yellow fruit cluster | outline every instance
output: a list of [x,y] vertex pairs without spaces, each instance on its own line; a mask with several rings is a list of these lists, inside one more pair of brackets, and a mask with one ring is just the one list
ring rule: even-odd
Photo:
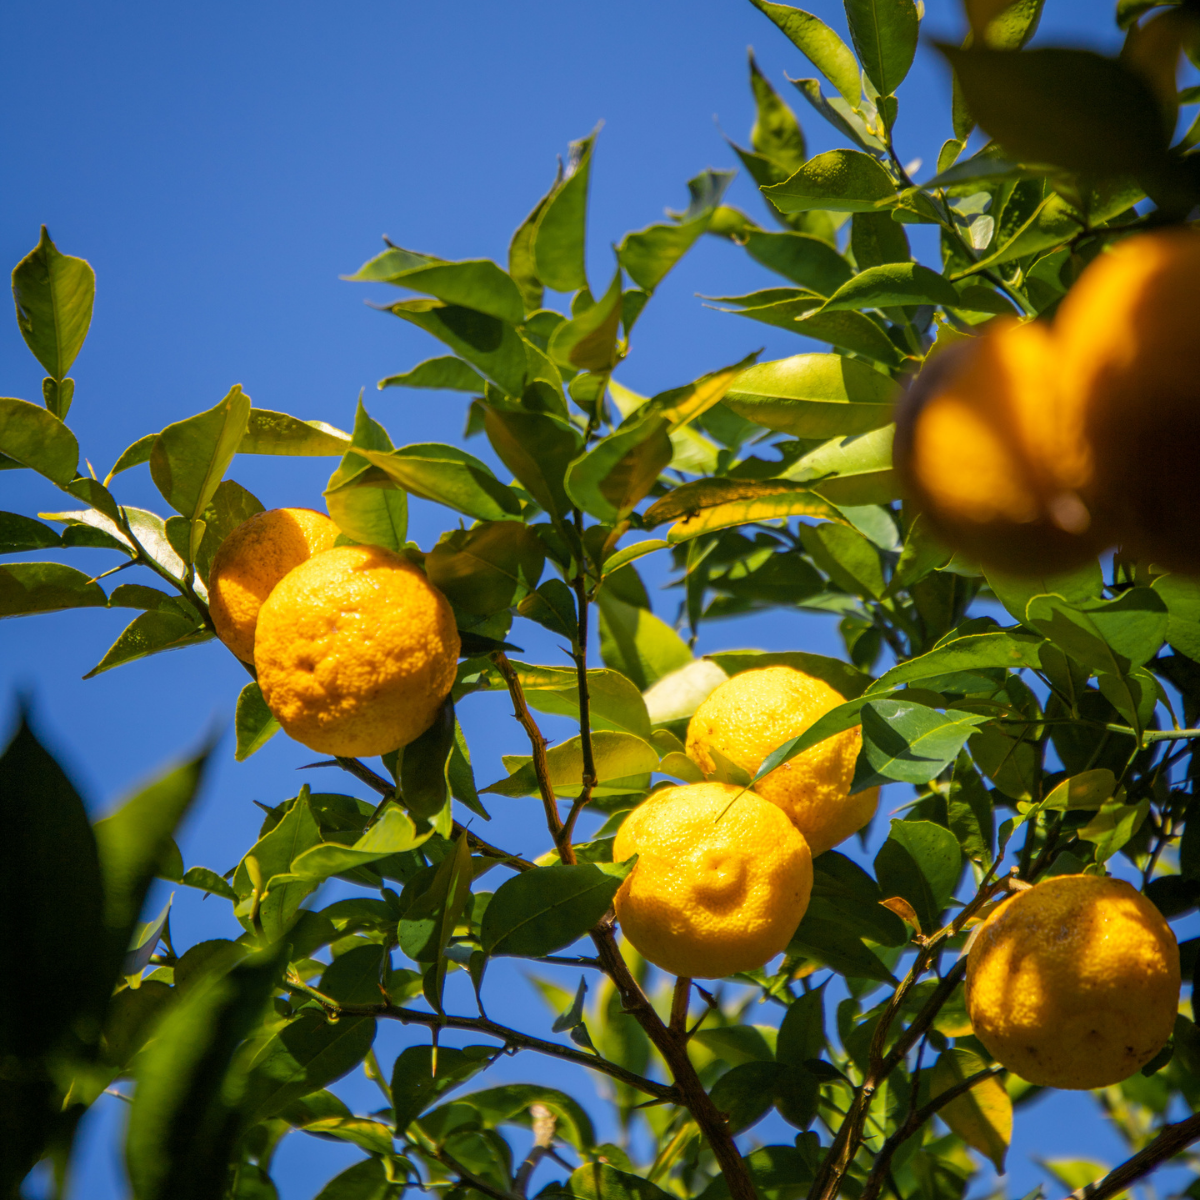
[[934,356],[906,393],[897,413],[895,462],[909,496],[947,543],[987,564],[1015,572],[1060,571],[1076,567],[1119,540],[1134,555],[1180,571],[1200,572],[1200,481],[1195,464],[1200,445],[1200,340],[1194,333],[1200,306],[1200,232],[1182,228],[1130,237],[1090,263],[1059,306],[1052,322],[993,321],[982,334]]
[[[616,896],[615,909],[627,937],[646,959],[679,976],[710,978],[755,969],[785,949],[807,908],[812,882],[812,859],[868,824],[878,804],[878,787],[850,796],[862,731],[857,725],[810,748],[748,788],[715,781],[657,790],[624,821],[613,847],[617,862],[637,854],[639,860]],[[752,777],[772,750],[804,731],[844,699],[828,684],[787,666],[773,666],[740,673],[716,688],[694,713],[687,732],[687,753],[708,776],[718,773],[718,764],[732,765]]]
[[240,658],[253,663],[264,699],[286,733],[321,754],[352,757],[385,754],[409,743],[431,726],[454,681],[460,644],[453,612],[448,602],[416,566],[385,548],[361,545],[336,547],[337,528],[327,516],[305,509],[278,509],[259,514],[234,530],[216,552],[209,578],[210,609],[219,638]]

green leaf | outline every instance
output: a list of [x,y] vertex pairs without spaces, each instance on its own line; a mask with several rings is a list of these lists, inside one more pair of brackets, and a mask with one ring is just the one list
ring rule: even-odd
[[1165,641],[1168,624],[1168,607],[1158,592],[1146,587],[1135,587],[1113,600],[1084,600],[1072,604],[1056,595],[1035,596],[1027,606],[1027,621],[1063,650],[1093,672],[1125,675],[1149,661]]
[[692,654],[678,634],[647,609],[628,604],[621,600],[607,587],[602,587],[598,593],[600,649],[604,664],[629,678],[642,693],[662,677],[692,662]]
[[1116,778],[1111,770],[1101,768],[1084,771],[1064,780],[1055,786],[1042,802],[1042,808],[1049,811],[1098,810],[1114,793],[1116,786]]
[[952,285],[941,275],[917,263],[905,262],[884,264],[867,268],[846,283],[835,292],[820,311],[855,310],[893,306],[939,305],[960,306],[960,298]]
[[448,774],[449,760],[455,745],[456,725],[453,702],[447,697],[429,728],[400,751],[399,764],[401,791],[405,807],[416,816],[431,820],[445,807],[450,797]]
[[520,501],[512,490],[499,482],[483,462],[471,455],[452,446],[437,444],[419,444],[403,447],[390,453],[364,449],[363,456],[410,493],[446,506],[479,520],[499,520],[520,515]]
[[831,295],[852,277],[854,271],[844,257],[825,241],[805,233],[750,230],[744,236],[744,245],[748,254],[758,262],[804,288],[826,297]]
[[763,0],[750,1],[771,20],[842,95],[848,104],[855,107],[861,102],[861,92],[858,65],[851,50],[831,28],[814,15],[803,10]]
[[799,530],[802,544],[815,565],[827,574],[835,586],[868,599],[879,599],[886,591],[879,551],[871,542],[856,530],[845,525],[827,523],[815,526],[801,524]]
[[581,937],[604,916],[621,884],[633,867],[631,862],[619,864],[554,865],[527,871],[508,880],[497,889],[484,915],[481,930],[481,943],[486,954],[537,958],[561,950]]
[[790,107],[782,101],[760,70],[751,50],[749,60],[751,88],[756,102],[756,120],[751,132],[751,143],[755,151],[789,173],[800,167],[807,157],[804,135]]
[[167,536],[166,523],[156,514],[126,505],[122,510],[133,534],[147,556],[170,578],[181,582],[186,572],[183,560],[176,551]]
[[895,387],[891,380],[859,361],[833,354],[804,354],[752,366],[736,377],[723,402],[740,416],[771,429],[801,438],[827,439],[834,436],[861,434],[889,423]]
[[895,984],[895,978],[877,955],[842,925],[806,913],[787,949],[788,955],[798,955],[828,967],[847,978],[870,980]]
[[1038,652],[1042,638],[1015,629],[968,634],[950,638],[926,654],[910,659],[888,671],[870,686],[871,692],[883,692],[917,681],[955,672],[994,668],[1019,669],[1040,667]]
[[874,211],[896,198],[896,186],[883,166],[872,156],[856,150],[832,150],[814,157],[785,181],[761,189],[766,198],[785,214],[815,210],[848,211]]
[[[788,1069],[785,1065],[773,1062],[749,1062],[734,1067],[719,1078],[710,1090],[710,1096],[718,1110],[727,1115],[727,1122],[731,1133],[740,1133],[757,1123],[769,1112],[773,1104],[775,1087],[779,1077]],[[814,1109],[816,1098],[816,1081],[811,1077]]]
[[144,612],[133,620],[122,632],[97,665],[82,677],[88,679],[118,666],[165,651],[184,648],[211,640],[214,634],[195,619],[168,608]]
[[156,438],[149,460],[152,477],[167,503],[192,524],[186,563],[193,563],[204,531],[201,520],[240,444],[247,427],[252,402],[236,384],[222,401],[210,410],[166,427]]
[[[897,367],[903,360],[903,356],[876,322],[858,311],[840,310],[798,316],[788,326],[793,333],[829,343],[841,350],[852,352],[889,367]],[[753,316],[755,311],[747,311],[741,315]]]
[[835,437],[803,456],[782,473],[781,478],[814,488],[825,499],[841,507],[886,503],[898,496],[899,488],[892,465],[893,424],[857,436]]
[[320,880],[416,847],[427,841],[431,833],[417,834],[410,816],[394,804],[387,806],[380,818],[351,846],[328,842],[307,845],[290,863],[290,873],[300,879]]
[[566,639],[573,649],[578,645],[578,628],[574,594],[564,581],[552,577],[524,599],[517,607],[518,614],[541,625]]
[[[1006,1155],[1012,1134],[1013,1111],[1012,1102],[1001,1080],[993,1077],[978,1084],[967,1092],[939,1108],[938,1115],[963,1141],[990,1160],[998,1173],[1004,1174]],[[963,1083],[967,1079],[986,1068],[989,1064],[978,1055],[966,1049],[950,1048],[941,1053],[934,1068],[929,1087],[931,1096],[936,1097]]]
[[249,491],[233,480],[225,480],[220,483],[203,513],[204,533],[196,555],[196,568],[202,579],[207,582],[212,560],[221,544],[230,533],[243,523],[264,510],[262,503]]
[[385,310],[435,336],[508,395],[521,396],[528,372],[528,364],[525,344],[513,324],[495,316],[437,300],[417,299],[388,305]]
[[510,276],[491,260],[481,259],[452,262],[437,260],[392,247],[362,266],[354,275],[343,277],[349,281],[366,282],[384,282],[503,320],[512,324],[519,324],[524,318],[524,307],[520,292]]
[[862,271],[886,264],[907,264],[912,256],[903,225],[891,219],[890,213],[864,213],[853,213],[850,244],[858,269]]
[[378,545],[398,553],[403,549],[407,531],[407,498],[403,490],[388,476],[374,467],[363,455],[364,451],[392,452],[394,448],[385,429],[370,417],[360,397],[357,407],[354,434],[341,462],[327,484],[324,495],[331,517],[345,536],[360,544]]
[[486,386],[484,379],[468,364],[461,359],[453,356],[444,356],[426,360],[407,372],[387,377],[379,381],[378,388],[395,387],[424,388],[430,389],[462,391],[482,394]]
[[225,880],[211,869],[199,866],[195,866],[188,869],[184,874],[181,881],[184,885],[216,895],[236,903],[237,895]]
[[79,455],[77,439],[58,417],[41,407],[19,399],[0,397],[0,453],[20,466],[31,468],[60,486],[68,484],[75,475]]
[[258,1023],[279,978],[282,961],[262,956],[234,966],[230,972],[189,990],[158,1025],[157,1035],[138,1057],[138,1083],[130,1109],[125,1144],[126,1165],[136,1200],[223,1200],[234,1145],[243,1127],[237,1102],[244,1080],[244,1069],[234,1063],[237,1049]]
[[429,1046],[409,1046],[396,1058],[391,1079],[391,1091],[394,1107],[396,1130],[399,1135],[444,1093],[460,1085],[491,1064],[501,1051],[496,1046],[474,1045],[461,1048],[439,1047],[436,1059],[437,1072],[433,1072],[433,1049]]
[[622,314],[622,273],[619,265],[610,286],[598,301],[581,310],[576,317],[557,326],[549,342],[549,355],[558,365],[578,370],[601,372],[610,372],[618,362],[617,341]]
[[988,568],[985,573],[988,584],[1002,604],[1017,621],[1025,623],[1029,603],[1034,597],[1053,593],[1074,604],[1101,599],[1105,580],[1098,562],[1092,561],[1075,571],[1061,575],[1051,576],[1044,575],[1016,577],[1007,575]]
[[943,826],[928,821],[892,820],[889,837],[874,859],[875,873],[884,897],[899,896],[909,901],[921,920],[924,932],[931,933],[938,927],[940,915],[950,902],[962,872],[962,851],[956,836]]
[[[102,879],[95,840],[82,801],[57,762],[38,741],[22,713],[20,727],[0,758],[0,813],[6,832],[0,851],[0,961],[5,978],[22,984],[0,989],[0,1052],[15,1072],[41,1073],[40,1057],[58,1046],[82,1017],[84,1037],[94,1038],[116,973],[104,940]],[[11,1118],[6,1114],[3,1125],[7,1138]],[[4,1178],[12,1170],[6,1160]]]
[[57,249],[43,224],[38,245],[19,262],[11,277],[18,324],[28,347],[53,380],[63,380],[86,338],[92,315],[95,289],[95,272],[85,260],[63,254]]
[[61,543],[60,535],[42,522],[16,513],[0,512],[0,553],[10,553],[41,550],[58,547]]
[[883,778],[923,784],[933,778],[957,758],[959,752],[977,726],[987,719],[986,715],[957,712],[952,716],[913,702],[891,699],[869,700],[860,713],[863,732],[863,755],[875,774]]
[[904,79],[912,63],[918,41],[919,25],[918,9],[912,0],[846,0],[846,15],[852,40],[867,77],[881,96],[891,96]]
[[531,313],[541,308],[544,296],[544,288],[536,268],[534,250],[537,224],[549,203],[563,182],[561,159],[556,178],[549,191],[536,205],[513,234],[508,251],[508,271],[522,295],[526,312]]
[[279,731],[280,727],[264,700],[258,684],[252,681],[243,688],[237,701],[235,717],[236,744],[235,759],[242,762],[260,749]]
[[[596,730],[592,736],[596,780],[595,797],[643,791],[648,784],[648,774],[658,768],[659,756],[647,741],[630,733],[610,730]],[[581,737],[575,737],[547,749],[546,756],[549,780],[556,794],[574,796],[582,789],[583,761]],[[530,756],[506,755],[502,758],[511,775],[485,788],[483,792],[518,797],[537,794],[539,786]]]
[[587,137],[571,144],[568,171],[562,183],[556,186],[537,221],[533,250],[537,277],[548,287],[556,291],[568,293],[587,288],[585,245],[586,221],[591,158],[596,135],[595,131]]
[[843,929],[854,937],[889,946],[902,946],[910,936],[900,918],[882,905],[884,897],[874,879],[861,867],[838,851],[828,851],[814,859],[814,878],[812,894],[808,912],[814,918]]
[[[341,456],[351,443],[348,434],[321,421],[305,421],[286,414],[258,408],[250,408],[245,430],[237,449],[238,454],[305,456],[310,457]],[[121,461],[113,470],[115,475]]]
[[776,1057],[779,1062],[799,1066],[804,1065],[807,1061],[821,1058],[826,1048],[824,1013],[824,985],[800,996],[789,1005],[780,1024],[776,1049]]
[[1153,581],[1152,587],[1164,600],[1168,608],[1168,618],[1166,641],[1178,652],[1194,660],[1200,660],[1200,583],[1177,574],[1161,575]]
[[571,462],[578,453],[580,441],[578,436],[568,424],[544,413],[497,409],[489,405],[482,405],[485,429],[488,439],[499,458],[551,518],[562,519],[570,514],[571,503],[564,486],[564,478]]
[[994,138],[1021,161],[1052,164],[1097,178],[1156,172],[1164,158],[1170,132],[1149,84],[1119,61],[1080,49],[1043,48],[1016,52],[979,46],[964,49],[938,44],[954,70],[973,118]]
[[323,1012],[301,1012],[285,1025],[258,1050],[250,1064],[245,1096],[242,1103],[248,1125],[276,1116],[289,1104],[340,1079],[362,1061],[375,1038],[374,1018],[344,1016],[335,1023],[328,1022]]
[[[651,735],[651,726],[645,702],[640,691],[625,675],[610,669],[593,669],[588,671],[589,712],[593,730],[627,732],[647,741]],[[529,705],[537,711],[562,715],[578,721],[579,713],[577,673],[573,669],[529,667],[514,661],[513,666],[518,673]]]
[[511,607],[536,586],[543,570],[545,553],[541,541],[529,527],[514,521],[483,522],[468,530],[452,530],[426,555],[425,566],[429,579],[457,608],[474,615],[486,616]]
[[107,603],[107,598],[101,587],[82,572],[57,562],[13,563],[0,567],[0,618],[61,610],[79,607],[104,607]]
[[994,847],[994,816],[991,799],[967,753],[962,752],[957,759],[947,798],[947,810],[949,827],[959,841],[965,855],[988,866],[992,860]]
[[527,1128],[533,1123],[529,1109],[539,1103],[557,1117],[557,1135],[578,1150],[589,1151],[595,1146],[595,1132],[589,1115],[573,1098],[561,1091],[533,1084],[514,1084],[471,1093],[462,1098],[478,1115],[481,1121],[489,1127],[505,1123],[519,1124]]
[[778,481],[734,480],[719,477],[697,480],[677,487],[649,508],[644,515],[644,523],[650,528],[666,520],[677,520],[668,532],[667,545],[675,545],[717,530],[794,516],[803,516],[834,521],[840,520],[840,512],[813,491]]
[[320,977],[319,990],[344,1005],[361,1005],[382,1004],[386,1002],[381,982],[385,968],[386,949],[377,943],[355,946],[339,955]]

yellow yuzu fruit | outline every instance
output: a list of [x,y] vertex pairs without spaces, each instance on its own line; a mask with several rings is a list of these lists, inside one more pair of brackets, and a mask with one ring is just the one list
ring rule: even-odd
[[1124,1080],[1155,1056],[1173,1033],[1180,988],[1180,962],[1176,938],[1154,904],[1123,880],[1085,875],[1052,877],[1004,902],[980,927],[967,959],[966,1003],[975,1034],[1000,1063],[1031,1083],[1069,1089],[1091,1089]]
[[212,560],[208,581],[209,608],[218,636],[239,659],[253,663],[256,625],[260,608],[276,585],[290,571],[316,553],[332,548],[339,530],[327,515],[307,508],[282,508],[263,511],[239,525],[222,542]]
[[1129,550],[1179,570],[1200,571],[1200,341],[1200,232],[1185,227],[1132,236],[1092,261],[1059,306],[1055,319],[1056,354],[1060,355],[1064,409],[1083,414],[1097,463],[1091,503],[1109,512]]
[[812,886],[812,857],[805,841],[780,810],[752,792],[727,784],[710,782],[659,789],[627,817],[615,837],[613,855],[617,862],[638,854],[638,862],[615,896],[614,907],[626,937],[646,959],[674,975],[714,979],[760,967],[786,947],[807,908]]
[[946,543],[984,563],[1016,572],[1069,569],[1095,556],[1111,539],[1110,529],[1090,511],[1081,496],[1092,483],[1093,465],[1080,410],[1061,401],[1056,344],[1050,328],[1043,323],[998,319],[979,337],[954,345],[928,362],[898,404],[894,460],[906,493]]
[[420,570],[404,558],[380,547],[362,545],[330,549],[297,566],[278,584],[260,610],[255,650],[258,681],[266,703],[289,736],[317,751],[338,756],[371,756],[390,752],[414,740],[431,725],[455,678],[460,642],[451,606]]
[[[712,749],[753,776],[773,749],[804,732],[821,716],[844,701],[842,696],[827,683],[788,666],[773,666],[741,672],[716,688],[698,708],[688,723],[686,753],[709,775],[717,768]],[[807,750],[776,769],[753,786],[763,798],[778,806],[803,834],[814,856],[828,850],[868,824],[878,805],[878,787],[848,796],[861,743],[861,726],[854,726]]]

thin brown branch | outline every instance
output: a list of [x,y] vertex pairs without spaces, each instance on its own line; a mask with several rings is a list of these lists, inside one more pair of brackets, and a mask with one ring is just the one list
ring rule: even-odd
[[1164,1127],[1160,1134],[1141,1151],[1114,1169],[1098,1182],[1086,1185],[1072,1193],[1066,1200],[1106,1200],[1117,1195],[1195,1142],[1200,1139],[1200,1114],[1196,1114],[1183,1121]]
[[470,1030],[499,1040],[509,1047],[530,1050],[605,1074],[659,1100],[678,1102],[680,1097],[677,1089],[641,1076],[601,1057],[525,1034],[482,1017],[474,1018],[428,1013],[385,1003],[352,1005],[340,1003],[305,983],[296,976],[289,974],[285,983],[289,990],[317,1001],[329,1013],[340,1016],[369,1016],[434,1027]]
[[546,821],[552,837],[558,842],[563,826],[550,780],[546,756],[546,742],[528,707],[520,680],[503,651],[496,651],[490,656],[506,682],[514,708],[514,715],[525,730],[531,745],[533,764],[545,813]]
[[[590,601],[587,590],[586,563],[581,561],[572,583],[575,594],[577,611],[577,646],[572,656],[576,666],[582,760],[582,782],[581,791],[573,803],[563,827],[556,839],[562,861],[572,864],[575,860],[572,845],[575,825],[579,815],[590,801],[596,782],[596,772],[590,718],[590,694],[587,673]],[[583,536],[582,513],[576,508],[573,515],[581,546]]]
[[526,1196],[531,1176],[542,1158],[551,1153],[556,1129],[556,1116],[542,1104],[532,1104],[530,1108],[534,1138],[532,1147],[517,1173],[514,1182],[514,1189],[517,1195],[522,1197]]
[[[920,1108],[912,1110],[903,1124],[884,1143],[877,1155],[859,1200],[875,1200],[888,1176],[892,1158],[902,1143],[915,1133],[942,1107],[986,1080],[1002,1073],[1005,1068],[993,1067],[979,1071],[936,1097]],[[913,1079],[914,1095],[916,1090],[916,1078]]]

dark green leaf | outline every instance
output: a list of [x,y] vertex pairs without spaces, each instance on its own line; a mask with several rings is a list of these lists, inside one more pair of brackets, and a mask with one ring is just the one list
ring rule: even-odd
[[52,562],[8,564],[0,567],[0,618],[61,610],[78,607],[104,607],[107,603],[107,598],[101,587],[82,572],[70,567]]
[[515,604],[538,584],[544,564],[544,549],[537,535],[525,525],[512,521],[483,522],[468,530],[455,530],[445,536],[426,556],[425,567],[430,580],[457,608],[474,615],[486,616],[508,608]]
[[932,650],[892,668],[871,685],[871,692],[881,692],[921,680],[955,672],[994,668],[1022,669],[1040,667],[1038,650],[1042,644],[1042,638],[1014,629],[1006,629],[952,636]]
[[483,1123],[489,1127],[510,1122],[527,1128],[533,1123],[529,1111],[533,1104],[541,1104],[558,1118],[557,1132],[560,1137],[578,1150],[589,1151],[595,1146],[595,1132],[587,1112],[570,1096],[556,1089],[530,1084],[514,1084],[471,1093],[463,1098],[478,1114]]
[[751,87],[756,103],[756,120],[751,132],[751,143],[756,151],[789,173],[799,168],[807,157],[804,135],[790,107],[783,102],[760,71],[751,50],[749,57]]
[[1167,605],[1156,590],[1137,586],[1111,601],[1095,600],[1070,603],[1056,595],[1036,596],[1027,606],[1027,621],[1067,653],[1094,672],[1124,675],[1149,661],[1165,641],[1168,624]]
[[213,633],[193,618],[165,608],[142,613],[125,628],[97,665],[83,677],[88,679],[113,668],[154,654],[199,644],[212,639]]
[[184,874],[181,881],[186,886],[193,887],[229,900],[236,903],[237,895],[220,875],[208,868],[196,866],[188,869]]
[[[797,316],[788,327],[796,334],[829,343],[839,349],[861,355],[870,360],[893,368],[901,363],[903,356],[876,322],[858,311],[838,310]],[[753,310],[742,315],[753,316]]]
[[874,772],[883,779],[893,779],[914,783],[924,783],[933,778],[954,761],[977,725],[988,719],[984,715],[956,712],[944,715],[923,705],[902,700],[882,699],[869,701],[860,712],[863,732],[863,756]]
[[[826,297],[831,295],[853,275],[853,270],[844,257],[825,241],[804,233],[751,230],[744,237],[745,249],[756,261],[804,288]],[[891,225],[901,228],[887,216],[882,216]]]
[[824,1021],[824,984],[819,988],[803,994],[790,1004],[780,1024],[776,1049],[776,1057],[779,1062],[801,1067],[807,1061],[821,1058],[826,1048],[826,1041]]
[[462,1048],[440,1047],[437,1052],[436,1076],[433,1072],[433,1049],[429,1046],[409,1046],[396,1058],[391,1079],[391,1086],[397,1134],[403,1133],[415,1119],[447,1091],[460,1085],[488,1066],[501,1051],[495,1046],[476,1045]]
[[558,292],[573,292],[587,287],[585,259],[585,241],[588,189],[591,159],[596,134],[594,133],[570,146],[570,160],[566,178],[555,188],[537,222],[533,247],[536,275],[547,286]]
[[960,304],[958,293],[944,277],[918,263],[902,262],[869,267],[840,287],[826,303],[821,311],[856,310],[893,306],[940,305],[956,306]]
[[1039,595],[1056,594],[1072,604],[1102,599],[1104,577],[1098,562],[1093,561],[1075,571],[1061,575],[1048,576],[1044,575],[1021,577],[1009,576],[989,568],[985,574],[988,584],[1004,606],[1017,621],[1022,623],[1026,621],[1029,601]]
[[485,381],[474,369],[461,359],[453,356],[446,356],[426,360],[407,372],[387,377],[379,382],[378,387],[382,389],[388,387],[403,387],[471,392],[481,394],[485,388]]
[[885,897],[900,896],[908,901],[920,917],[924,932],[929,933],[937,929],[940,915],[951,899],[962,872],[962,851],[956,836],[949,830],[930,821],[908,821],[892,820],[890,836],[877,855],[874,864],[880,888]]
[[249,1068],[246,1092],[242,1102],[247,1123],[251,1124],[274,1117],[291,1102],[320,1089],[339,1079],[360,1063],[370,1048],[375,1037],[375,1020],[369,1017],[344,1016],[335,1023],[329,1022],[323,1013],[308,1011],[300,1014],[281,1029],[255,1054]]
[[483,949],[488,955],[507,955],[537,958],[564,948],[585,934],[607,911],[618,889],[634,864],[553,865],[525,872],[506,881],[495,893],[485,913],[481,933]]
[[560,579],[552,578],[541,585],[518,605],[518,613],[567,639],[573,648],[578,642],[578,629],[574,595],[569,587]]
[[862,212],[852,215],[851,248],[856,263],[860,271],[890,263],[907,263],[912,256],[903,225],[891,219],[890,213],[870,213]]
[[947,800],[949,825],[967,857],[990,866],[994,848],[994,818],[991,800],[968,755],[962,752],[957,760]]
[[774,22],[777,26],[841,94],[848,104],[856,107],[862,100],[858,66],[853,54],[837,34],[817,17],[803,10],[764,0],[750,0],[754,5]]
[[[784,1064],[773,1062],[748,1062],[735,1067],[720,1077],[710,1090],[710,1097],[719,1111],[726,1114],[730,1132],[736,1134],[754,1125],[766,1115],[773,1105],[775,1087],[779,1077],[788,1070]],[[816,1086],[813,1079],[814,1102]]]
[[399,1185],[388,1182],[382,1159],[371,1157],[358,1162],[341,1172],[328,1182],[316,1196],[314,1200],[392,1200],[401,1194]]
[[814,157],[785,181],[762,189],[764,195],[783,212],[792,213],[820,209],[838,211],[875,211],[895,198],[896,186],[882,165],[872,156],[856,150],[833,150]]
[[29,348],[53,380],[63,380],[86,338],[92,315],[96,276],[86,260],[62,254],[50,238],[46,227],[42,226],[39,244],[13,269],[12,284],[19,328]]
[[479,520],[500,520],[521,514],[520,501],[512,490],[499,482],[485,464],[473,456],[452,446],[437,444],[419,444],[404,447],[390,453],[371,450],[364,451],[364,457],[412,494],[447,506]]
[[852,39],[866,75],[882,97],[890,96],[904,79],[912,63],[917,44],[919,29],[918,9],[912,0],[846,0],[846,14]]
[[806,914],[787,948],[788,955],[798,955],[828,967],[847,978],[871,980],[886,983],[896,983],[894,977],[878,956],[843,926]]
[[484,405],[484,428],[496,454],[549,516],[561,519],[570,514],[571,503],[564,486],[564,477],[579,448],[579,437],[568,424],[547,414],[498,409]]
[[244,761],[264,745],[281,727],[265,703],[258,684],[252,681],[243,688],[238,698],[235,717],[236,745],[235,757],[237,761]]
[[389,804],[379,819],[355,842],[349,846],[333,842],[308,842],[291,863],[290,874],[297,879],[317,881],[413,849],[429,839],[430,833],[418,834],[412,821],[406,812],[395,804]]
[[60,545],[60,535],[41,522],[16,513],[0,512],[0,553],[11,553],[42,550]]
[[431,726],[414,741],[400,751],[400,780],[403,802],[410,812],[419,817],[431,819],[441,811],[449,799],[448,765],[455,743],[456,725],[453,702],[448,698],[440,708]]
[[813,526],[802,524],[799,528],[802,544],[815,565],[827,574],[835,586],[868,599],[879,599],[886,589],[878,549],[858,531],[845,525],[827,523]]
[[60,419],[43,408],[20,399],[0,397],[0,454],[14,461],[8,466],[17,465],[30,468],[61,486],[68,484],[75,475],[79,454],[76,438]]
[[590,1163],[577,1168],[564,1185],[552,1185],[555,1189],[550,1195],[575,1198],[575,1200],[669,1200],[670,1195],[655,1184],[639,1176],[621,1171],[605,1163]]

